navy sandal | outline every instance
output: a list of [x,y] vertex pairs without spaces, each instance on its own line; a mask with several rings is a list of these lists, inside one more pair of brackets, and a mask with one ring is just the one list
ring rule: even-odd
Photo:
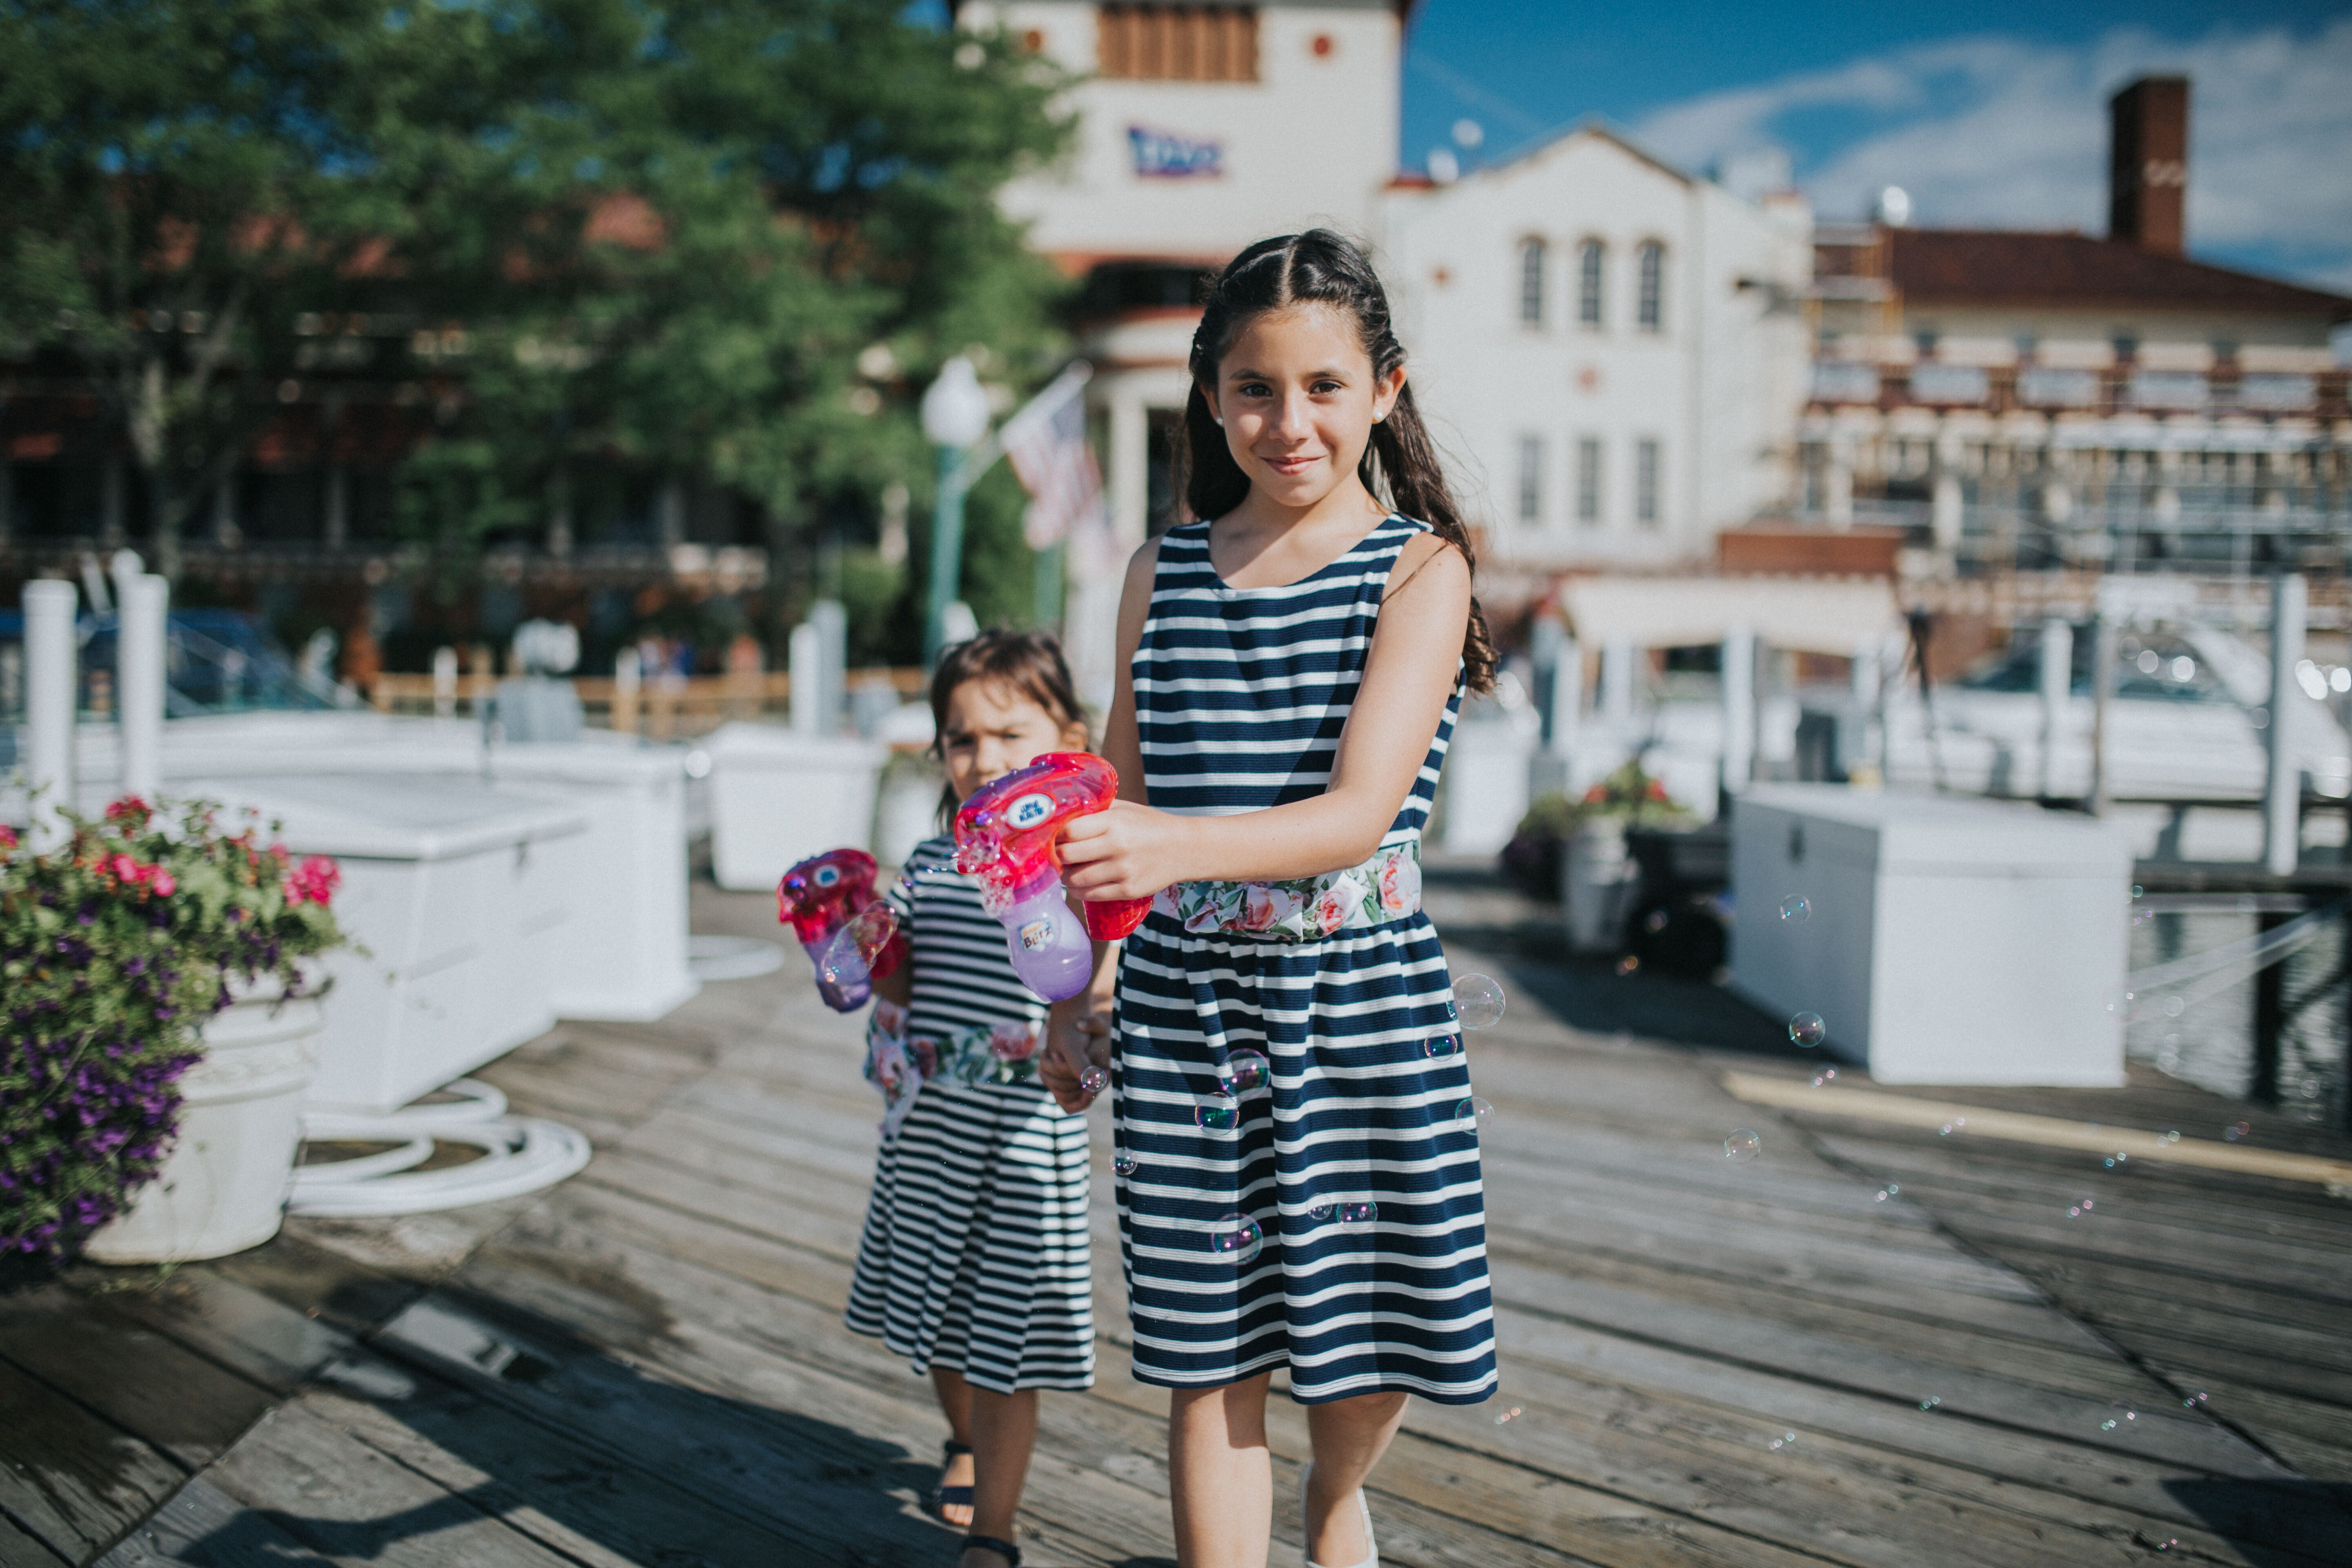
[[[971,1508],[974,1506],[973,1488],[970,1485],[950,1486],[943,1483],[933,1490],[932,1502],[935,1510],[942,1512],[947,1506]],[[972,1449],[967,1445],[950,1439],[943,1443],[945,1460],[950,1463],[955,1457],[970,1455]]]
[[965,1536],[960,1546],[960,1554],[976,1548],[1002,1555],[1006,1561],[1007,1568],[1020,1568],[1021,1552],[1017,1545],[1003,1540],[982,1535],[973,1534]]

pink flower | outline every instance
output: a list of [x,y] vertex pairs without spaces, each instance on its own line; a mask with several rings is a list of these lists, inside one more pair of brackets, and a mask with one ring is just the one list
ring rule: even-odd
[[136,885],[143,880],[142,868],[128,855],[118,853],[105,862],[105,868],[121,882]]
[[166,870],[160,867],[151,868],[149,884],[154,893],[166,898],[173,896],[176,890],[176,879]]
[[1399,855],[1380,872],[1379,881],[1381,903],[1384,912],[1392,916],[1404,915],[1418,907],[1422,880],[1419,865],[1408,856]]
[[127,795],[109,804],[105,809],[105,817],[110,821],[131,819],[144,820],[152,810],[142,798],[133,795]]
[[1265,884],[1249,884],[1245,886],[1242,929],[1251,931],[1259,931],[1270,929],[1278,918],[1276,912],[1276,889]]
[[1349,911],[1349,905],[1337,889],[1326,891],[1318,897],[1315,905],[1315,916],[1321,933],[1327,935],[1336,932],[1343,925]]
[[1000,1023],[992,1029],[989,1044],[990,1052],[1000,1060],[1012,1062],[1026,1060],[1034,1055],[1038,1045],[1036,1026],[1027,1023]]
[[0,850],[14,849],[18,846],[19,840],[14,830],[4,824],[0,824]]
[[303,859],[286,878],[284,886],[288,903],[294,905],[313,902],[324,907],[330,904],[341,880],[340,868],[332,858],[321,856],[311,856]]

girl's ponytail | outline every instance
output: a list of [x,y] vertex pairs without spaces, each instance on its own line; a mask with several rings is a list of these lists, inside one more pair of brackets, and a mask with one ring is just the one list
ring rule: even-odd
[[[1219,363],[1244,322],[1264,311],[1317,302],[1346,310],[1355,320],[1376,377],[1385,376],[1404,362],[1383,287],[1361,248],[1339,235],[1319,229],[1259,242],[1242,252],[1210,285],[1202,322],[1192,341],[1181,486],[1192,515],[1213,520],[1240,505],[1250,487],[1209,410],[1203,387],[1215,382]],[[1426,523],[1439,538],[1457,548],[1475,575],[1475,546],[1444,479],[1441,463],[1407,384],[1385,419],[1375,425],[1358,472],[1368,489],[1394,510]],[[1473,692],[1490,690],[1497,661],[1486,624],[1474,595],[1462,651],[1466,685]]]

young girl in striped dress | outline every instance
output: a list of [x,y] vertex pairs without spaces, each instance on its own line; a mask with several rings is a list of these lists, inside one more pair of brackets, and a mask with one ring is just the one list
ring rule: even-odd
[[[951,837],[944,833],[917,847],[889,900],[909,941],[910,962],[877,984],[866,1068],[889,1106],[845,1321],[853,1331],[876,1336],[930,1376],[951,1431],[938,1505],[947,1521],[967,1530],[960,1568],[1018,1568],[1013,1521],[1037,1426],[1037,1390],[1090,1388],[1094,1363],[1087,1227],[1087,1136],[1083,1118],[1061,1114],[1036,1079],[1045,1007],[1013,973],[1001,924],[982,910],[977,879],[956,870]],[[946,650],[932,681],[930,700],[948,781],[946,807],[1047,752],[1085,749],[1088,731],[1059,648],[1048,635],[990,632]]]
[[1171,529],[1133,558],[1119,614],[1120,676],[1103,747],[1123,781],[1119,804],[1072,825],[1062,840],[1067,886],[1086,897],[1160,897],[1090,996],[1057,1006],[1047,1080],[1065,1108],[1083,1108],[1081,1037],[1108,1003],[1111,1039],[1093,1051],[1114,1067],[1119,1209],[1138,1378],[1171,1388],[1170,1473],[1180,1560],[1188,1568],[1265,1563],[1272,1508],[1264,1403],[1276,1368],[1307,1410],[1314,1460],[1301,1480],[1309,1565],[1378,1563],[1362,1484],[1397,1431],[1408,1394],[1451,1404],[1486,1400],[1496,1383],[1475,1121],[1444,954],[1419,904],[1419,840],[1462,693],[1488,684],[1494,656],[1471,591],[1472,547],[1413,405],[1382,287],[1360,249],[1318,230],[1250,247],[1213,285],[1192,350],[1186,500],[1199,521]]

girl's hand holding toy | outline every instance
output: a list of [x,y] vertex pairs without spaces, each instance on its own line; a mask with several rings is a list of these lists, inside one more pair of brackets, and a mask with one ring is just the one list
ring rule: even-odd
[[982,906],[1006,928],[1009,961],[1024,984],[1048,1001],[1066,1000],[1087,988],[1094,971],[1093,941],[1117,941],[1132,931],[1149,910],[1151,893],[1087,901],[1083,920],[1071,911],[1060,873],[1059,837],[1074,821],[1095,816],[1111,806],[1118,785],[1116,771],[1100,756],[1080,752],[1049,752],[971,793],[956,816],[954,828],[958,868],[981,879]]
[[892,909],[873,892],[878,866],[871,855],[855,848],[841,848],[801,861],[787,872],[778,886],[779,921],[792,925],[816,969],[820,995],[830,1008],[845,1014],[865,1005],[872,995],[872,981],[892,973],[907,957],[907,944]]

